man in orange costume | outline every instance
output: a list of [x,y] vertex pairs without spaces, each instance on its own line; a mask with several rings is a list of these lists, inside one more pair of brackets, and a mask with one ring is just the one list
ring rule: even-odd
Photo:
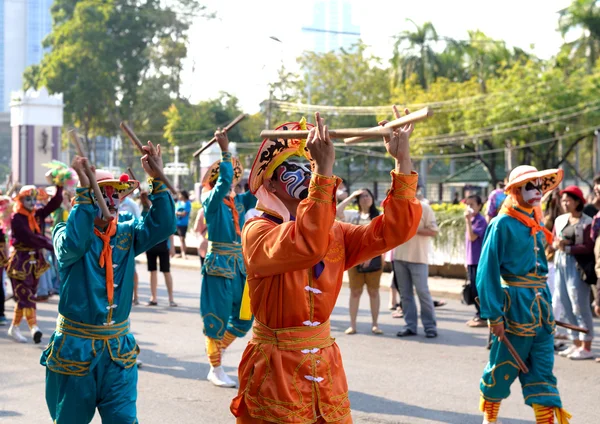
[[243,229],[242,242],[252,311],[255,317],[253,336],[244,353],[239,369],[240,386],[238,396],[232,401],[231,410],[239,423],[348,423],[352,422],[347,383],[338,346],[330,336],[330,317],[341,288],[343,272],[410,239],[416,232],[421,216],[421,205],[415,198],[418,175],[412,171],[408,139],[413,130],[412,125],[395,131],[385,142],[386,149],[397,163],[392,173],[392,190],[383,203],[384,213],[365,226],[336,222],[336,192],[341,180],[333,175],[335,153],[327,128],[316,113],[316,127],[307,125],[304,119],[298,123],[289,123],[277,128],[291,130],[310,129],[307,140],[288,139],[264,140],[254,162],[250,176],[250,188],[258,199],[257,209],[264,213],[249,221]]

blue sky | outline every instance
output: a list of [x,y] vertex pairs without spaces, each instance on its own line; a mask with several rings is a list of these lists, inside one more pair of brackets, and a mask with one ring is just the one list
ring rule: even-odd
[[[237,96],[244,111],[251,113],[259,111],[259,103],[268,96],[268,83],[275,80],[276,72],[282,61],[288,69],[297,70],[295,59],[305,50],[311,50],[314,44],[310,33],[302,31],[302,27],[311,27],[313,20],[313,0],[301,1],[277,0],[203,0],[203,4],[217,13],[217,19],[209,21],[198,19],[191,28],[189,50],[183,73],[183,94],[194,102],[215,97],[222,90]],[[511,46],[518,46],[546,59],[555,54],[562,43],[562,38],[556,30],[558,19],[557,11],[569,5],[571,0],[410,0],[375,0],[365,1],[351,0],[353,11],[353,24],[360,26],[362,38],[376,54],[388,60],[392,50],[392,36],[404,30],[412,30],[413,26],[405,20],[409,18],[420,24],[431,20],[440,35],[460,39],[466,39],[468,30],[479,29],[491,37],[504,40]],[[271,36],[278,38],[282,43],[271,40]]]

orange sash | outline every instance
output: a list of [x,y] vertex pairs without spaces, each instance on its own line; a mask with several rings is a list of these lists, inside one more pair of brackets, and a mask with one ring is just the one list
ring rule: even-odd
[[94,234],[102,240],[103,244],[103,248],[99,260],[99,265],[101,268],[105,268],[106,278],[106,287],[109,306],[113,304],[114,292],[114,278],[113,274],[112,251],[110,244],[110,238],[116,234],[116,220],[114,219],[109,222],[104,234],[96,228],[94,228]]
[[551,244],[553,240],[553,236],[551,232],[540,223],[541,219],[541,214],[538,208],[534,208],[534,219],[524,213],[519,211],[513,207],[509,207],[503,206],[499,214],[505,214],[517,220],[523,224],[531,229],[531,235],[535,236],[538,232],[542,231],[544,235],[548,244]]
[[31,211],[27,210],[22,204],[21,202],[17,202],[16,212],[23,215],[27,217],[29,226],[32,232],[39,234],[42,232],[35,216],[35,210]]
[[239,214],[236,207],[235,206],[235,201],[234,197],[227,196],[223,201],[231,210],[232,212],[236,233],[239,236],[241,236],[241,231],[239,221]]

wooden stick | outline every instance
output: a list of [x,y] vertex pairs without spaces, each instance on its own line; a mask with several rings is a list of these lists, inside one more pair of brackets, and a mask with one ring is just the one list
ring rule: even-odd
[[517,363],[520,369],[523,373],[527,373],[529,372],[528,368],[522,360],[510,341],[508,339],[505,334],[501,339],[501,340],[505,345]]
[[[234,127],[240,122],[248,116],[245,114],[240,114],[222,130],[227,131],[228,131],[232,129]],[[193,157],[196,158],[216,142],[216,137],[213,137],[206,145],[195,152],[193,153]]]
[[[426,107],[417,111],[401,117],[389,122],[383,126],[383,128],[389,128],[395,129],[402,126],[412,123],[418,122],[426,119],[432,116],[433,112],[430,108]],[[366,136],[359,137],[355,137],[344,139],[345,144],[352,144],[360,142],[367,140]],[[377,127],[374,127],[367,132],[378,130],[377,129],[382,127],[381,126]]]
[[563,322],[556,320],[555,319],[555,324],[564,328],[579,332],[586,334],[588,334],[589,331],[587,329],[573,325]]
[[133,180],[140,181],[138,180],[137,180],[131,168],[129,167],[128,166],[127,170],[130,176]]
[[[104,219],[108,221],[113,219],[107,206],[105,202],[104,203],[104,198],[96,180],[94,172],[90,169],[89,163],[85,162],[84,165],[84,171],[88,178],[92,189],[96,197],[97,202],[102,212]],[[68,132],[68,133],[74,146],[78,153],[78,155],[85,158],[83,151],[80,144],[79,139],[74,129]]]
[[[372,138],[380,138],[383,136],[391,136],[393,129],[389,128],[380,127],[375,130],[366,128],[362,129],[331,129],[329,132],[331,138],[341,138],[358,136]],[[282,138],[286,139],[290,138],[303,139],[308,138],[309,130],[263,130],[260,134],[261,138],[271,139],[272,138]]]
[[16,190],[20,183],[17,180],[16,182],[12,184],[10,188],[8,190],[6,195],[10,197],[12,196],[12,195]]
[[[142,149],[143,145],[133,131],[123,122],[121,122],[120,126],[122,130],[126,133],[129,138],[134,146],[137,147],[141,154],[144,155],[147,153]],[[162,169],[158,169],[154,157],[149,155],[148,158],[154,168],[158,170],[160,179],[164,182],[167,187],[175,196],[178,192],[172,185],[168,179],[164,174]]]

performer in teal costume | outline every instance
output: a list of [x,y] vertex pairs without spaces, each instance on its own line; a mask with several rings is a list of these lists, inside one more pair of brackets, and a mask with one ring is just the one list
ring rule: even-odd
[[[147,155],[142,158],[142,165],[151,178],[152,207],[144,220],[132,220],[117,223],[119,201],[139,186],[139,182],[129,180],[127,174],[116,180],[106,171],[96,171],[96,177],[103,194],[113,218],[109,223],[102,219],[96,202],[82,169],[84,159],[76,157],[72,167],[79,173],[81,187],[77,189],[75,204],[66,223],[59,223],[52,234],[62,284],[57,326],[48,346],[42,355],[40,363],[46,367],[46,399],[52,419],[58,424],[75,424],[90,423],[97,407],[104,423],[123,424],[137,423],[136,403],[137,395],[137,373],[136,360],[139,350],[134,337],[129,331],[129,316],[132,305],[133,281],[135,257],[173,234],[175,230],[174,204],[165,184],[159,180],[157,168],[163,169],[159,146],[155,149],[150,142],[145,148]],[[157,163],[156,168],[148,162],[148,155],[153,155]]]
[[[506,189],[510,196],[505,202],[499,216],[492,221],[486,233],[476,280],[481,310],[481,317],[487,319],[491,330],[494,335],[489,362],[485,368],[480,384],[481,396],[480,408],[484,415],[484,424],[496,422],[501,401],[510,395],[510,386],[518,376],[521,384],[525,403],[533,407],[537,423],[553,424],[555,413],[560,424],[567,424],[570,416],[563,408],[553,372],[555,323],[552,311],[551,295],[546,282],[548,268],[544,248],[553,236],[540,224],[541,212],[539,205],[543,194],[554,189],[562,179],[562,170],[538,171],[532,166],[520,166],[511,172],[509,182]],[[514,358],[501,340],[506,336],[529,369],[528,373],[521,372]]]
[[256,198],[249,192],[233,195],[233,189],[242,177],[243,171],[239,162],[228,150],[228,140],[226,134],[217,131],[215,134],[222,151],[222,159],[211,166],[203,180],[203,187],[211,191],[203,194],[203,204],[208,232],[209,247],[202,271],[203,277],[200,307],[206,339],[206,348],[211,366],[207,379],[219,387],[235,387],[236,383],[225,373],[221,364],[221,353],[238,337],[243,337],[252,326],[249,299],[247,295],[244,309],[243,302],[246,279],[246,271],[242,255],[241,230],[245,222],[245,213],[256,205]]

